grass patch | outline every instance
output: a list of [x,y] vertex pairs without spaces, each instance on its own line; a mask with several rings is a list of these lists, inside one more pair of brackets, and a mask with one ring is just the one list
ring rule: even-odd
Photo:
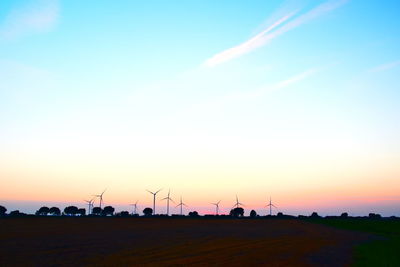
[[400,266],[400,219],[378,219],[356,218],[339,219],[333,218],[328,219],[312,219],[311,222],[319,223],[343,229],[365,232],[375,234],[384,238],[382,239],[364,243],[355,247],[355,266]]

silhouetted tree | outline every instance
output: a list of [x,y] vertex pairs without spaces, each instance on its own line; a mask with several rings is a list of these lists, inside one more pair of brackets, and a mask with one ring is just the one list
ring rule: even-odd
[[144,209],[143,212],[145,216],[151,216],[153,213],[153,209],[152,209],[148,207]]
[[368,217],[372,219],[380,219],[381,217],[381,215],[379,214],[371,213],[370,212]]
[[104,208],[102,214],[106,216],[111,215],[111,217],[114,213],[115,209],[111,206],[107,206],[105,207]]
[[129,217],[129,212],[127,211],[121,211],[119,214],[119,216],[124,217]]
[[345,212],[341,214],[340,217],[343,218],[348,218],[348,214],[349,213]]
[[0,206],[0,216],[4,216],[5,215],[7,210],[4,206]]
[[250,215],[251,218],[255,218],[257,215],[256,211],[255,210],[251,210]]
[[238,214],[238,216],[243,217],[244,215],[244,209],[239,207],[240,208],[235,208],[234,211],[234,213]]
[[79,214],[81,216],[85,216],[86,214],[86,209],[84,208],[79,208],[77,212],[77,214]]
[[49,212],[50,209],[48,207],[44,206],[40,208],[36,213],[36,215],[43,216],[47,216]]
[[102,209],[99,207],[94,207],[92,210],[92,214],[96,215],[100,215],[102,213]]
[[11,211],[9,214],[9,216],[14,217],[16,217],[24,215],[24,214],[19,212],[19,210],[13,210],[15,211]]
[[49,213],[54,216],[59,216],[61,213],[60,209],[57,207],[52,207],[49,209]]
[[284,216],[282,212],[278,212],[277,215],[277,217],[283,217]]
[[197,211],[192,211],[191,213],[190,211],[188,215],[191,217],[198,217],[199,215]]
[[230,216],[237,217],[243,217],[244,213],[244,209],[239,207],[235,208],[230,211]]
[[313,212],[310,217],[313,218],[319,218],[320,217],[317,212]]
[[75,216],[78,212],[78,208],[75,206],[69,206],[64,209],[64,213],[71,216]]

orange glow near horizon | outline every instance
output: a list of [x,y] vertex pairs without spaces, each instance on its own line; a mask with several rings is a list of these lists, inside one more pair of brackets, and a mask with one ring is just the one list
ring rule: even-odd
[[[128,204],[139,200],[141,206],[152,206],[152,198],[145,190],[156,190],[163,188],[159,195],[160,200],[170,187],[173,199],[177,199],[182,195],[184,200],[191,208],[210,212],[214,209],[208,204],[220,200],[226,211],[227,207],[233,206],[236,193],[248,209],[262,210],[270,195],[281,211],[302,211],[332,209],[336,206],[343,211],[347,206],[394,205],[400,201],[398,194],[400,186],[397,167],[388,161],[380,162],[380,165],[354,164],[350,165],[345,162],[337,162],[334,171],[323,161],[316,161],[314,165],[301,164],[293,164],[293,169],[283,168],[282,163],[275,161],[273,166],[268,164],[262,165],[257,162],[237,164],[233,162],[216,162],[212,164],[208,161],[195,164],[187,159],[181,167],[174,161],[169,167],[165,163],[151,169],[148,165],[131,167],[126,163],[102,165],[102,161],[96,162],[65,161],[61,164],[47,157],[46,161],[34,159],[9,160],[8,168],[3,168],[0,172],[5,186],[0,189],[0,193],[3,201],[80,203],[107,188],[105,199],[106,204],[129,208]],[[156,202],[160,211],[164,210],[164,202]]]

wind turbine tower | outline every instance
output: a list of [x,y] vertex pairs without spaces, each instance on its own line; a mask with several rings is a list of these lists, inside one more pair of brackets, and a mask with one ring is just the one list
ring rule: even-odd
[[158,192],[159,192],[163,189],[159,189],[158,191],[154,192],[152,192],[148,190],[147,191],[153,195],[153,212],[154,216],[156,214],[155,209],[156,196]]
[[236,202],[234,206],[232,207],[236,208],[234,207],[238,208],[241,206],[239,205],[245,206],[245,205],[239,202],[237,195],[236,196]]
[[272,207],[277,208],[276,206],[272,204],[271,199],[271,198],[270,196],[269,204],[265,206],[268,207],[269,207],[270,216],[272,216]]
[[137,207],[138,201],[137,201],[133,204],[129,204],[134,207],[133,214],[133,215],[137,214]]
[[180,197],[180,202],[176,207],[180,206],[180,214],[182,217],[183,213],[183,208],[181,207],[186,206],[187,208],[187,205],[186,204],[182,202],[182,197]]
[[103,194],[105,193],[106,189],[102,192],[102,193],[98,195],[94,195],[94,196],[99,197],[99,202],[100,210],[102,208],[103,200]]
[[166,197],[161,200],[167,200],[167,216],[169,216],[169,201],[173,201],[171,202],[175,203],[171,197],[170,199],[170,191],[169,189],[167,197]]
[[88,204],[88,214],[91,214],[91,211],[93,207],[94,198],[89,201],[87,200],[83,200]]
[[211,203],[211,204],[216,206],[216,215],[219,215],[219,204],[221,201],[222,200],[218,201],[217,203]]

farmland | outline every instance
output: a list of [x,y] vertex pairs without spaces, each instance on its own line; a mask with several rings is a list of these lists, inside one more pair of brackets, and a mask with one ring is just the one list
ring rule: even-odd
[[0,219],[0,265],[35,265],[39,266],[60,265],[91,265],[98,266],[143,264],[148,265],[201,265],[205,263],[219,265],[266,265],[283,266],[287,265],[310,266],[337,266],[354,263],[354,254],[355,248],[366,242],[377,239],[376,235],[365,232],[345,230],[323,224],[294,219],[219,219],[197,218],[120,218],[88,217],[84,218],[52,217],[22,217]]

